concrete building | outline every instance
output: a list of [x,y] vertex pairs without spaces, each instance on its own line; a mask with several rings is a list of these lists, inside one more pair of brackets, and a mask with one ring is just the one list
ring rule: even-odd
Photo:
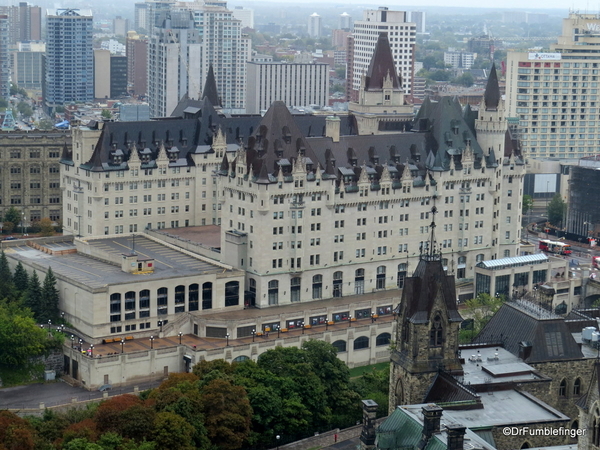
[[9,26],[9,30],[8,45],[15,46],[18,42],[39,41],[42,39],[42,9],[38,6],[32,6],[25,2],[19,2],[18,5],[6,6],[0,6],[0,14],[8,16]]
[[236,19],[241,21],[241,28],[247,28],[254,29],[254,10],[246,8],[242,6],[236,6],[232,11],[233,17]]
[[[145,5],[146,5],[145,12],[145,32],[149,37],[153,36],[155,32],[154,29],[157,25],[162,25],[163,15],[171,9],[175,2],[174,0],[146,0]],[[140,15],[143,14],[140,10]]]
[[124,19],[120,16],[117,16],[113,21],[113,33],[117,36],[125,37],[126,36],[128,31],[129,31],[129,21],[128,19]]
[[316,12],[309,16],[308,21],[307,34],[308,32],[309,37],[316,38],[320,38],[322,35],[322,19],[320,15],[319,16]]
[[[347,51],[348,37],[352,31],[350,30],[337,29],[332,31],[332,44],[336,49],[340,50]],[[344,60],[344,65],[346,62]]]
[[9,52],[8,38],[9,34],[9,20],[8,15],[4,15],[0,14],[0,98],[8,99],[10,95],[11,60],[11,56]]
[[135,9],[134,14],[134,23],[135,31],[139,33],[148,33],[147,12],[147,3],[135,3],[134,8]]
[[351,31],[353,24],[352,18],[348,13],[344,12],[339,17],[339,29],[346,31]]
[[161,25],[154,28],[155,34],[149,39],[148,48],[148,96],[150,108],[151,117],[165,117],[170,115],[184,95],[189,95],[193,98],[199,97],[202,84],[202,46],[199,33],[195,26],[192,13],[185,11],[174,11],[167,13]]
[[126,46],[115,39],[110,39],[105,41],[102,41],[100,49],[109,50],[111,54],[116,55],[126,55]]
[[257,114],[268,109],[274,101],[282,101],[288,106],[307,106],[311,105],[326,106],[329,98],[329,64],[314,63],[308,64],[285,63],[275,62],[267,63],[247,62],[247,77],[248,81],[247,88],[246,112],[250,114]]
[[581,159],[578,164],[569,167],[570,175],[568,185],[568,191],[566,200],[568,207],[566,215],[566,228],[567,232],[581,237],[586,240],[589,238],[598,238],[600,235],[600,217],[595,208],[590,208],[589,205],[594,203],[598,195],[597,188],[597,184],[599,180],[599,175],[600,161],[598,156],[589,156]]
[[[91,10],[56,9],[58,10],[48,10],[46,18],[47,27],[44,100],[48,109],[70,102],[85,102],[92,101],[94,97],[93,54],[92,40],[93,20]],[[70,39],[64,38],[71,35]]]
[[416,36],[416,24],[408,21],[406,12],[400,11],[391,11],[386,7],[381,7],[376,10],[364,10],[363,19],[354,23],[353,37],[354,41],[354,49],[352,55],[352,82],[353,96],[350,100],[357,101],[362,75],[367,72],[380,32],[387,32],[389,41],[392,49],[396,71],[402,78],[402,87],[407,94],[411,92],[411,86],[413,75],[413,55]]
[[408,11],[408,17],[409,21],[416,24],[416,33],[426,33],[426,12],[420,11]]
[[130,31],[127,35],[126,47],[127,51],[127,82],[129,90],[134,96],[145,96],[147,93],[147,67],[148,45],[148,41],[146,37]]
[[97,99],[111,98],[110,93],[111,78],[110,77],[110,63],[111,55],[109,50],[99,49],[94,49],[94,97]]
[[469,69],[471,68],[477,56],[477,54],[469,52],[449,51],[444,53],[444,63],[450,65],[454,68]]
[[600,28],[600,18],[594,14],[571,13],[563,22],[562,34],[556,43],[551,45],[549,53],[531,52],[509,52],[507,59],[506,86],[507,113],[513,117],[518,117],[523,149],[531,158],[579,158],[597,153],[597,140],[600,133],[600,126],[597,120],[597,97],[598,72],[600,64],[600,46],[597,38]]
[[70,131],[13,131],[0,133],[0,160],[5,169],[1,171],[1,193],[2,203],[0,209],[0,215],[13,205],[22,212],[26,225],[45,217],[49,217],[54,222],[59,222],[62,217],[62,196],[60,186],[59,162],[63,154],[71,150],[71,140]]
[[18,51],[13,52],[13,68],[12,77],[13,83],[20,87],[29,90],[41,90],[43,86],[43,59],[45,52],[45,44],[41,43],[18,43]]
[[128,92],[127,87],[127,56],[111,55],[110,62],[110,98],[117,98],[126,96]]

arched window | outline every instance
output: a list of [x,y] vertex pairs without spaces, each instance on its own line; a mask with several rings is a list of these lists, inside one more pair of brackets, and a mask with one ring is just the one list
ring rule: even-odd
[[160,315],[166,315],[168,311],[168,288],[164,287],[157,289],[157,314]]
[[399,265],[398,263],[397,276],[397,287],[401,289],[404,287],[405,277],[406,279],[407,273],[407,268],[408,264],[406,263],[400,263]]
[[225,306],[235,306],[239,305],[239,281],[232,281],[225,284]]
[[110,296],[110,322],[116,322],[121,320],[121,293],[115,293]]
[[484,254],[480,254],[476,255],[476,262],[480,262],[484,261],[484,256],[485,258]]
[[125,293],[125,311],[130,311],[135,310],[136,294],[137,293],[133,291],[129,291]]
[[592,425],[592,444],[596,446],[600,446],[600,412],[596,406],[593,416]]
[[385,289],[386,266],[380,266],[377,268],[376,283],[376,289]]
[[333,275],[333,297],[340,297],[342,296],[343,274],[341,271],[336,271]]
[[238,363],[241,362],[251,359],[249,357],[244,355],[241,355],[235,358],[234,358],[232,362]]
[[337,349],[337,353],[347,352],[347,345],[346,341],[342,340],[338,340],[338,341],[333,342],[332,346]]
[[358,295],[363,294],[364,294],[364,269],[357,269],[355,272],[355,291],[354,293]]
[[[301,278],[299,277],[295,277],[290,280],[291,301],[294,302],[299,302],[301,298]],[[269,289],[271,289],[271,283],[269,283]]]
[[176,313],[180,313],[185,311],[185,287],[184,285],[180,285],[175,287],[175,311]]
[[443,331],[442,322],[441,318],[439,314],[437,314],[432,322],[430,333],[430,347],[441,347],[443,342]]
[[573,395],[578,396],[581,394],[581,380],[580,378],[576,378],[573,385]]
[[268,282],[268,304],[271,305],[277,305],[278,303],[278,282],[277,280],[273,280]]
[[369,338],[365,336],[362,336],[355,339],[354,342],[353,346],[354,350],[358,350],[368,348],[369,346]]
[[389,345],[390,343],[391,337],[390,333],[383,333],[379,335],[378,335],[376,339],[376,346],[380,346]]
[[566,397],[567,393],[567,383],[566,379],[563,379],[560,384],[558,393],[559,397]]
[[322,275],[314,275],[312,281],[312,298],[314,299],[318,299],[322,298]]
[[191,311],[197,311],[199,308],[199,285],[196,283],[189,285],[188,298],[188,310]]
[[144,289],[139,292],[139,318],[145,318],[150,316],[150,310],[149,312],[150,304],[150,290]]
[[207,282],[202,284],[202,309],[204,310],[208,309],[212,309],[213,289],[212,282]]

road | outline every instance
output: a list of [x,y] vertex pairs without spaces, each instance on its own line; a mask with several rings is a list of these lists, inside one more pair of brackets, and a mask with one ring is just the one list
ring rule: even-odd
[[[571,246],[573,253],[569,257],[569,261],[575,261],[579,265],[587,265],[591,264],[591,256],[600,256],[600,250],[596,249],[591,250],[588,248],[575,246]],[[539,242],[540,238],[538,236],[529,234],[526,239],[535,246],[536,252],[539,252]],[[551,236],[547,239],[553,240],[557,240],[556,236]],[[547,254],[553,256],[561,256],[557,255]]]
[[[0,389],[0,409],[32,409],[39,408],[40,403],[44,403],[45,407],[57,406],[71,403],[74,397],[79,401],[83,401],[102,398],[104,393],[97,391],[89,391],[79,387],[73,387],[61,381],[47,383],[38,383],[34,384]],[[108,391],[109,396],[124,394],[133,392],[133,386],[122,387]],[[140,391],[146,390],[160,385],[160,381],[155,382],[141,383],[138,386]]]

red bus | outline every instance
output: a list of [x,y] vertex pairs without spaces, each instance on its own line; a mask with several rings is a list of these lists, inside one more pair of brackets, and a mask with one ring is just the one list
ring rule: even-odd
[[539,249],[544,252],[546,252],[563,255],[568,255],[572,253],[570,245],[562,242],[556,241],[546,240],[544,239],[539,241]]

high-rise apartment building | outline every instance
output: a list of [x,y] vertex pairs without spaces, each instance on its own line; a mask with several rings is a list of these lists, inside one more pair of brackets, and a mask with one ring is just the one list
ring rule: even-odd
[[350,31],[352,27],[352,18],[348,13],[344,12],[339,16],[339,29]]
[[129,20],[127,19],[122,18],[121,16],[117,16],[113,21],[113,32],[116,36],[120,36],[125,37],[127,33],[128,30],[129,32]]
[[37,90],[41,90],[43,85],[43,57],[45,53],[45,43],[18,43],[18,51],[13,52],[12,77],[12,82],[21,88]]
[[147,91],[147,65],[148,43],[147,38],[136,33],[137,32],[129,31],[127,37],[126,43],[127,69],[127,81],[130,92],[137,96],[146,95]]
[[598,153],[598,140],[600,136],[600,123],[598,119],[598,91],[600,64],[600,18],[595,14],[585,14],[571,13],[563,22],[562,34],[556,44],[551,45],[550,52],[509,52],[507,59],[506,86],[507,109],[509,116],[518,117],[523,150],[530,157],[580,158]]
[[326,106],[328,102],[329,92],[329,64],[302,64],[274,62],[265,63],[247,62],[247,77],[248,81],[247,90],[246,113],[256,114],[267,110],[275,100],[283,101],[287,106],[307,106],[311,105]]
[[406,93],[410,93],[413,74],[413,57],[416,35],[416,24],[407,20],[407,13],[403,11],[391,11],[386,7],[381,7],[376,10],[365,10],[361,21],[355,21],[353,34],[354,42],[353,60],[351,64],[353,68],[352,77],[352,100],[357,101],[361,80],[361,76],[367,72],[380,32],[387,32],[394,59],[396,70],[401,77],[402,87]]
[[7,15],[9,23],[9,45],[14,45],[18,42],[37,41],[42,40],[41,29],[41,18],[42,12],[40,6],[32,6],[25,2],[21,2],[16,6],[0,6],[0,14]]
[[9,19],[7,15],[0,15],[0,98],[8,99],[10,92],[10,71],[11,64],[9,50]]
[[240,20],[242,28],[249,28],[254,29],[254,10],[246,8],[242,6],[237,6],[232,10],[233,16],[236,19]]
[[146,26],[145,29],[149,37],[153,35],[155,26],[160,23],[165,12],[169,11],[174,3],[175,5],[175,0],[147,0],[146,3],[145,22]]
[[45,104],[49,108],[71,102],[85,102],[93,100],[94,96],[93,59],[92,34],[93,30],[93,19],[91,10],[65,9],[47,10],[47,32],[45,75]]
[[110,51],[105,49],[94,49],[94,97],[97,99],[101,99],[110,98]]
[[136,32],[141,32],[148,33],[147,22],[147,3],[135,3],[134,16],[134,26]]
[[416,24],[416,29],[417,33],[425,33],[426,27],[426,13],[422,11],[409,11],[408,14],[408,21]]
[[199,98],[202,86],[201,74],[202,70],[202,48],[201,39],[195,26],[192,12],[184,10],[174,10],[164,14],[162,24],[156,26],[148,44],[148,92],[151,117],[165,117],[171,114],[182,97],[188,95],[193,98]]
[[315,12],[309,16],[308,21],[308,26],[307,31],[309,36],[313,38],[320,38],[322,35],[322,19],[320,15]]

